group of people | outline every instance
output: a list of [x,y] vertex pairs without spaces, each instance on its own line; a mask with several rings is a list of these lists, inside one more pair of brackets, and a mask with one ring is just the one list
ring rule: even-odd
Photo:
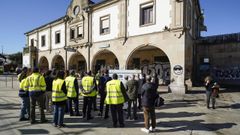
[[[138,75],[132,75],[127,77],[122,81],[119,80],[117,74],[113,74],[111,78],[107,71],[103,72],[99,72],[95,75],[90,71],[80,75],[73,70],[67,71],[58,70],[48,71],[43,74],[40,73],[38,68],[36,67],[31,71],[24,67],[18,77],[20,84],[19,96],[21,99],[22,103],[19,121],[30,120],[31,124],[36,123],[35,114],[36,102],[39,107],[40,113],[40,123],[48,122],[45,116],[44,108],[48,112],[53,113],[53,125],[60,128],[65,126],[64,121],[64,114],[67,112],[71,116],[81,116],[88,120],[93,119],[92,113],[92,107],[96,112],[98,109],[96,100],[98,95],[100,96],[99,115],[105,119],[109,118],[109,110],[111,112],[113,127],[124,127],[124,112],[123,108],[124,104],[128,103],[127,111],[127,115],[126,119],[132,119],[137,120],[138,118],[137,111],[143,109],[144,115],[145,128],[140,129],[145,132],[155,131],[156,123],[155,109],[154,104],[155,100],[158,96],[157,90],[158,86],[158,82],[157,77],[153,77],[144,74]],[[79,110],[79,96],[83,96],[82,114]],[[150,124],[150,119],[151,121],[151,127]]]

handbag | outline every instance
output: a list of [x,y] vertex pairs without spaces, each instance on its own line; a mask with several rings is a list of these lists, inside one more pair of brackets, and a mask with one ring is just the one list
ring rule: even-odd
[[155,107],[159,107],[164,105],[164,99],[162,97],[158,96],[159,97],[155,99]]

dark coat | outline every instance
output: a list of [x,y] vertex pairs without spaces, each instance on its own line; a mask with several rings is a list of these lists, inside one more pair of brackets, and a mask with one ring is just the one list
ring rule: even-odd
[[130,80],[126,83],[127,89],[126,88],[127,92],[127,93],[130,100],[134,100],[137,99],[138,91],[138,82],[135,80]]
[[158,96],[156,86],[152,83],[146,82],[148,83],[145,83],[142,87],[141,93],[142,97],[142,106],[147,107],[154,107],[155,101],[155,100]]

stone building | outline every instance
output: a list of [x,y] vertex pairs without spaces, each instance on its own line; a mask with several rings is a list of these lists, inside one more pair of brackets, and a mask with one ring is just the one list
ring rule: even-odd
[[200,36],[200,32],[206,29],[203,22],[203,15],[200,7],[199,0],[109,0],[105,0],[99,3],[94,3],[88,0],[72,0],[67,10],[67,14],[56,20],[25,33],[27,40],[27,46],[25,49],[23,59],[25,65],[30,67],[39,66],[42,71],[53,68],[62,69],[74,69],[80,72],[88,70],[94,71],[108,69],[140,69],[145,73],[157,74],[161,84],[169,85],[171,91],[177,93],[185,93],[188,84],[190,87],[192,82],[193,60],[193,46],[195,42]]
[[215,80],[221,84],[222,85],[240,85],[240,53],[240,33],[235,33],[231,34],[228,34],[211,36],[199,38],[195,46],[196,52],[194,57],[196,61],[195,62],[194,74],[195,74],[194,82],[199,84],[199,83],[203,82],[204,77],[209,74],[213,76]]

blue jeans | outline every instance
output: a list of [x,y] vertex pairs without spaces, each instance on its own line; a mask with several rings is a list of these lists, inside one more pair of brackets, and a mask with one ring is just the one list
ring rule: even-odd
[[59,125],[59,126],[63,125],[63,122],[65,110],[65,105],[54,105],[54,115],[53,122],[55,125]]
[[21,105],[20,118],[26,118],[25,115],[27,114],[29,119],[30,115],[30,98],[28,97],[21,97],[22,101],[21,100]]

